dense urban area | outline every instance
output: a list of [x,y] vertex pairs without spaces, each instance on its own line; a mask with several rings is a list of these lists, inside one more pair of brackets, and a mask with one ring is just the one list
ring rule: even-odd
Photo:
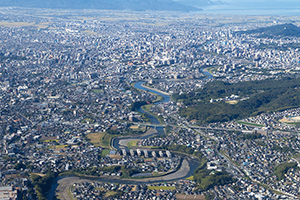
[[300,199],[300,139],[299,135],[300,127],[300,37],[295,33],[299,33],[300,17],[286,16],[239,16],[173,12],[146,12],[79,10],[0,8],[0,199],[153,199]]

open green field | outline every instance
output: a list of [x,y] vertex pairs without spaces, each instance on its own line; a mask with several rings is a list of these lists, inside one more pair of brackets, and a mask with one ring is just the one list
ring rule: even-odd
[[143,148],[150,149],[159,149],[159,146],[143,146]]
[[194,178],[195,177],[191,176],[185,179],[189,180],[193,180]]
[[105,197],[109,197],[114,195],[118,192],[112,191],[107,191],[105,195]]
[[53,149],[57,151],[66,149],[68,145],[54,145],[52,146],[47,147],[50,149]]
[[156,118],[157,118],[158,121],[162,124],[164,124],[163,118],[160,116],[155,115],[155,114],[150,111],[152,106],[154,105],[152,104],[148,104],[143,106],[142,105],[142,109],[148,113]]
[[95,89],[91,90],[91,92],[96,93],[102,93],[104,91],[99,89],[98,89]]
[[133,82],[129,85],[132,87],[134,87],[134,85],[138,82]]
[[0,26],[9,27],[24,27],[33,26],[38,28],[43,29],[48,27],[49,23],[37,23],[31,22],[33,23],[23,22],[11,22],[1,21],[0,24]]
[[11,27],[19,27],[17,26],[22,27],[29,26],[33,26],[36,24],[34,23],[20,22],[8,22],[2,21],[1,23],[0,21],[0,26]]
[[109,149],[105,149],[101,152],[101,156],[105,156],[109,154],[110,150]]
[[157,102],[162,101],[164,100],[163,96],[150,92],[148,92],[156,96],[157,97],[153,102],[153,103]]
[[140,128],[139,127],[138,125],[133,125],[129,127],[131,128],[130,129],[136,130]]
[[264,125],[252,123],[241,121],[237,121],[237,123],[245,125],[254,126],[259,127],[263,127]]
[[130,148],[137,146],[137,144],[139,140],[136,140],[128,142],[127,147]]
[[70,191],[69,189],[68,191],[68,195],[70,199],[75,200],[76,200],[73,195]]
[[150,112],[150,110],[153,105],[154,104],[148,104],[141,107],[146,110],[148,112]]
[[110,142],[111,140],[114,136],[115,135],[111,135],[107,133],[93,133],[86,135],[86,136],[94,146],[98,146],[109,149],[110,147]]
[[300,122],[295,122],[293,123],[285,123],[287,124],[294,125],[298,127],[300,127]]
[[148,186],[148,189],[153,190],[176,190],[176,188],[175,187],[167,186]]
[[89,118],[86,118],[82,120],[81,123],[90,123],[90,124],[94,123],[94,120]]
[[56,140],[44,140],[43,142],[47,143],[52,142],[59,142],[59,139],[54,139]]

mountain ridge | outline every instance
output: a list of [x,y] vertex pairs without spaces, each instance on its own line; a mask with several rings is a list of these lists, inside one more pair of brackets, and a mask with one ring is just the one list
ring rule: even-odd
[[186,12],[191,11],[197,11],[202,10],[191,6],[183,5],[172,0],[108,0],[53,0],[49,1],[43,0],[0,0],[0,6],[25,7],[42,8],[65,9],[89,9],[112,10],[124,10],[143,11],[147,10],[160,11],[182,11]]
[[174,2],[177,2],[183,5],[191,6],[199,8],[208,6],[216,5],[220,5],[224,4],[221,0],[217,0],[213,1],[209,0],[177,0]]
[[286,24],[282,24],[266,27],[260,28],[252,30],[243,31],[235,32],[238,34],[259,34],[259,37],[282,37],[289,36],[300,37],[300,27],[297,26],[291,23],[284,23]]

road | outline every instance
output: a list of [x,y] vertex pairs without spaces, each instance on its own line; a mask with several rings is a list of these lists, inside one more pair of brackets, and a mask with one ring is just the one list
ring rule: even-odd
[[[171,124],[165,125],[167,124],[158,124],[142,123],[134,122],[133,124],[141,126],[158,127],[164,127],[168,126],[177,127],[181,127],[186,128],[187,126],[177,125]],[[189,126],[188,125],[189,129],[200,129],[215,130],[219,130],[236,131],[240,131],[240,129],[236,129],[222,128],[217,128],[207,127],[193,126]]]
[[[170,125],[170,126],[186,128],[187,129],[193,129],[198,133],[205,137],[217,142],[217,144],[214,149],[217,155],[218,155],[227,161],[228,165],[228,169],[231,170],[238,172],[240,177],[245,177],[246,174],[242,168],[234,163],[226,156],[219,152],[218,148],[219,148],[220,143],[218,139],[219,138],[214,138],[202,132],[200,129],[220,130],[224,130],[231,131],[236,129],[215,128],[201,127],[194,126],[190,126],[187,122],[183,122],[182,121],[179,116],[175,116],[169,115],[169,117],[172,117],[177,122],[181,122],[183,123],[176,123],[180,125]],[[288,196],[296,198],[294,195],[277,190],[275,190],[275,191],[288,195]],[[256,182],[256,181],[251,178],[253,177],[248,177],[254,182]],[[150,88],[148,88],[152,90],[154,89]],[[262,183],[258,182],[257,183],[261,184]],[[139,125],[143,125],[145,124],[141,124]],[[157,92],[162,92],[160,91],[159,91]]]
[[[194,129],[195,131],[205,137],[215,141],[217,142],[217,144],[214,149],[216,153],[217,154],[221,157],[226,160],[228,164],[228,168],[231,170],[235,170],[235,171],[239,172],[239,173],[241,177],[245,177],[245,175],[247,175],[245,171],[238,166],[233,163],[229,158],[218,151],[218,148],[220,144],[219,140],[216,138],[211,137],[208,135],[207,135],[201,131]],[[273,190],[291,197],[300,199],[292,194],[284,192],[279,190],[273,189]],[[262,183],[258,181],[256,181],[250,176],[248,176],[251,180],[252,181],[261,185],[262,185]],[[187,126],[186,126],[186,128],[191,128]]]

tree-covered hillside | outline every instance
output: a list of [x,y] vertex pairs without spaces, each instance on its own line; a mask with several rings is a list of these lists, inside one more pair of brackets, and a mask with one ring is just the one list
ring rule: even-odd
[[289,36],[300,37],[300,28],[292,24],[282,24],[278,25],[260,28],[252,30],[242,31],[236,33],[238,34],[257,34],[261,37],[282,37]]
[[[282,80],[268,80],[243,82],[235,84],[231,84],[218,81],[208,83],[204,88],[192,93],[180,95],[176,94],[172,96],[176,101],[183,102],[184,106],[180,107],[180,114],[190,120],[196,119],[201,123],[223,122],[257,115],[261,113],[269,112],[291,108],[298,107],[300,106],[300,79],[291,79],[287,78]],[[233,94],[235,97],[233,103],[229,100]]]

